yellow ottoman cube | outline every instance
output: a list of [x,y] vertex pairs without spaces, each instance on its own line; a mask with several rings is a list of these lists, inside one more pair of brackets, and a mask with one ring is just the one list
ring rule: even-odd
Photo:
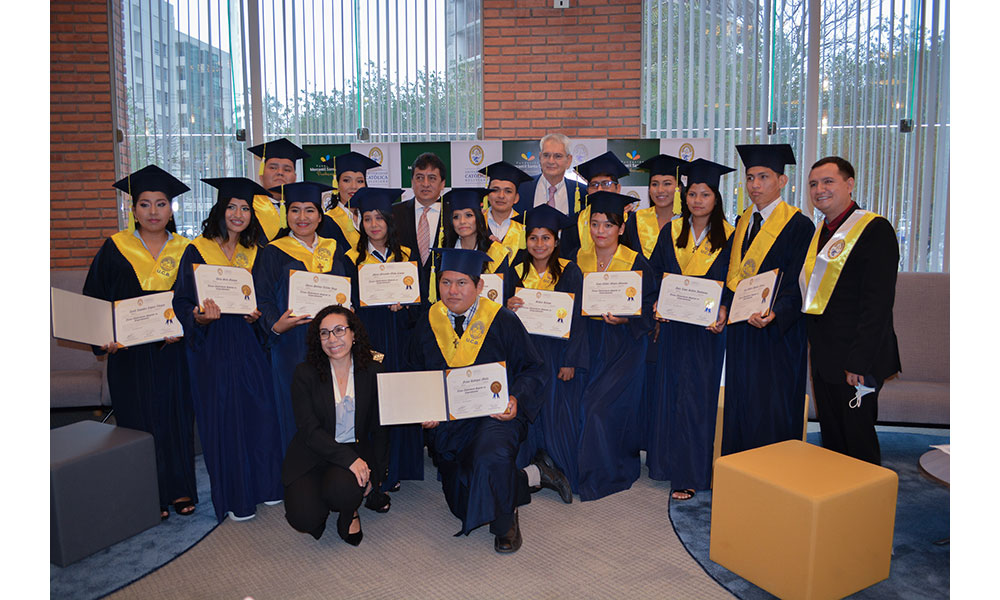
[[721,457],[716,461],[711,522],[710,559],[782,599],[814,599],[841,598],[888,578],[889,574],[898,483],[896,472],[800,441],[792,440]]

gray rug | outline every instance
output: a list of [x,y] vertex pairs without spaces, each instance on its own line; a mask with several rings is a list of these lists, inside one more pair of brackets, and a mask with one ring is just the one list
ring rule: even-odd
[[117,599],[232,598],[276,599],[295,598],[562,598],[732,598],[731,594],[711,579],[680,544],[667,517],[669,485],[642,477],[631,489],[597,501],[564,505],[553,491],[544,490],[534,495],[531,503],[519,509],[524,546],[514,555],[496,555],[492,537],[484,526],[467,537],[452,537],[461,525],[449,512],[428,460],[425,482],[407,481],[393,497],[392,511],[382,516],[362,508],[361,515],[365,537],[360,547],[354,548],[337,538],[333,517],[321,541],[295,531],[284,521],[284,506],[260,507],[257,518],[246,522],[225,521],[201,542],[171,563],[108,597]]

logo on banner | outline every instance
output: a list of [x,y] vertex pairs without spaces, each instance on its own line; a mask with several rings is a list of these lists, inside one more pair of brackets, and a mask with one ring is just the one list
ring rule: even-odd
[[693,146],[689,143],[685,143],[680,146],[679,151],[679,157],[686,161],[691,161],[694,157],[695,152]]
[[628,191],[626,195],[627,195],[638,200],[639,198],[640,200],[640,196],[638,192],[634,190],[629,190],[631,191]]
[[636,161],[640,159],[640,155],[638,151],[634,150],[627,152],[625,155],[627,159],[631,160]]
[[573,148],[572,153],[576,164],[579,164],[588,160],[589,158],[589,152],[587,147],[583,144],[578,144]]
[[329,154],[327,154],[327,155],[319,157],[320,162],[326,164],[330,159],[331,158]]
[[534,154],[530,151],[526,151],[528,152],[522,153],[520,155],[523,160],[530,161],[534,159]]
[[485,153],[482,147],[478,145],[474,145],[470,148],[469,155],[469,159],[472,164],[478,167],[483,163],[485,157]]
[[369,150],[368,157],[376,162],[381,166],[384,158],[382,150],[379,147],[375,146]]

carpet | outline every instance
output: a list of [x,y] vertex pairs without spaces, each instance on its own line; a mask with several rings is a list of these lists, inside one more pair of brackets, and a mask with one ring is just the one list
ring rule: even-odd
[[89,600],[102,597],[156,570],[196,544],[217,526],[211,499],[209,478],[202,456],[198,453],[195,460],[195,472],[197,488],[200,501],[194,514],[190,516],[179,516],[172,510],[168,519],[149,529],[63,568],[50,563],[50,597],[69,600]]
[[[849,598],[861,600],[903,600],[948,598],[950,586],[950,546],[933,544],[950,536],[950,492],[947,488],[930,480],[918,472],[918,458],[933,445],[949,443],[949,437],[906,433],[889,433],[879,432],[884,467],[897,472],[899,483],[890,578],[854,594]],[[713,578],[741,599],[748,600],[768,599],[774,596],[709,559],[711,512],[711,492],[699,492],[693,499],[686,501],[671,501],[669,512],[675,531],[687,550]],[[809,443],[820,444],[819,433],[809,433]]]

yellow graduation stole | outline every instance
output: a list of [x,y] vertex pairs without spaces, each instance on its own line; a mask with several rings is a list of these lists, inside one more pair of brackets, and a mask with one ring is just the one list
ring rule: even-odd
[[858,239],[869,224],[881,216],[872,212],[857,209],[844,221],[823,247],[821,252],[817,252],[817,245],[824,223],[818,225],[810,244],[799,278],[799,284],[803,299],[802,313],[819,315],[823,314],[836,285],[843,268]]
[[[527,265],[528,271],[521,278],[521,282],[523,287],[532,289],[553,291],[557,282],[548,270],[544,274],[540,276],[534,266],[530,258],[521,265]],[[566,259],[559,258],[559,263],[563,270],[570,261]]]
[[232,260],[228,259],[218,243],[214,240],[206,238],[203,236],[199,236],[191,242],[198,250],[207,264],[216,265],[241,267],[250,270],[254,263],[258,248],[255,244],[252,248],[247,248],[238,243],[237,244]]
[[508,257],[508,250],[506,246],[496,242],[492,242],[486,253],[492,260],[486,267],[486,273],[491,274],[497,271]]
[[[518,215],[517,211],[512,211],[510,217],[510,224],[501,244],[509,249],[510,256],[513,256],[522,248],[525,240],[524,225],[520,222],[515,221],[514,218]],[[488,216],[489,207],[483,213]]]
[[158,256],[154,258],[132,231],[121,231],[111,236],[112,240],[119,251],[132,267],[143,291],[166,291],[172,288],[177,277],[180,260],[184,250],[190,241],[176,233],[165,243]]
[[[704,276],[722,251],[723,247],[708,249],[709,244],[707,238],[696,249],[693,229],[689,231],[687,245],[683,248],[678,248],[676,242],[679,237],[684,221],[676,218],[671,224],[671,233],[675,255],[684,275],[699,277]],[[727,222],[723,221],[726,239],[732,235],[734,228]]]
[[480,297],[478,307],[466,327],[461,338],[458,337],[448,317],[448,308],[441,302],[436,302],[430,308],[428,314],[429,322],[439,348],[449,367],[454,368],[468,366],[474,364],[482,345],[485,336],[489,330],[496,315],[500,309],[500,305],[486,298]]
[[[366,258],[358,265],[377,264],[382,264],[381,261],[369,252],[366,252]],[[360,255],[359,251],[353,248],[346,253],[347,259],[353,264],[357,264],[357,260]],[[408,261],[411,253],[410,248],[403,246],[400,247],[400,252],[402,256],[402,261]],[[394,255],[391,253],[386,257],[386,262],[393,262]]]
[[[610,262],[606,271],[631,271],[633,265],[638,253],[624,245],[619,244]],[[590,250],[585,252],[582,250],[578,253],[576,262],[584,273],[598,272],[596,252],[595,247]]]
[[279,211],[273,204],[270,196],[264,195],[255,195],[253,199],[253,208],[258,220],[261,225],[268,240],[273,240],[278,231],[286,226],[286,218],[283,210]]
[[310,251],[289,235],[273,240],[270,244],[278,248],[293,258],[303,263],[308,271],[314,273],[326,273],[331,270],[333,259],[336,249],[336,240],[324,238],[317,236],[319,243],[314,251]]
[[746,257],[741,256],[742,244],[752,218],[753,206],[749,206],[741,216],[736,227],[727,278],[727,285],[731,291],[735,291],[738,284],[742,279],[756,275],[763,260],[766,256],[780,233],[794,215],[800,212],[798,208],[791,206],[779,199],[776,206],[770,216],[763,224],[748,249]]
[[660,231],[654,205],[647,208],[636,211],[634,215],[636,221],[636,225],[642,251],[645,257],[649,259],[656,245]]
[[589,205],[579,212],[577,225],[578,229],[580,244],[580,251],[591,251],[594,247],[593,239],[591,238],[589,229],[590,213],[590,205]]
[[354,225],[353,220],[349,212],[339,204],[325,213],[328,216],[339,226],[351,248],[356,247],[360,236],[360,234]]

